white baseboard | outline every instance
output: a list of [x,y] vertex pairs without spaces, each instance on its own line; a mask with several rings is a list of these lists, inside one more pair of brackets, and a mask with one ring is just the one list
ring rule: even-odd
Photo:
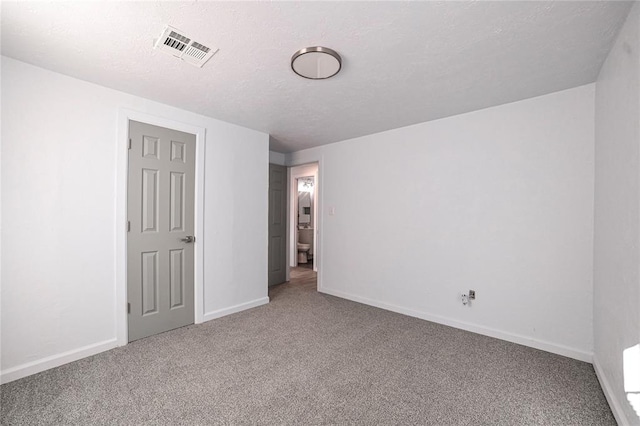
[[205,313],[203,318],[203,322],[204,322],[218,318],[235,313],[259,306],[269,303],[269,298],[267,297],[262,298],[240,304],[225,308]]
[[100,342],[38,360],[27,363],[1,371],[0,376],[0,383],[4,384],[25,377],[53,368],[87,357],[118,347],[116,338]]
[[568,357],[582,361],[592,363],[592,353],[569,347],[524,336],[474,324],[404,307],[394,305],[328,288],[322,288],[317,291],[372,306],[402,314],[449,326],[519,344]]
[[596,375],[614,416],[619,425],[630,425],[632,424],[627,417],[619,401],[616,397],[612,387],[603,371],[601,366],[595,354],[593,355],[593,364]]

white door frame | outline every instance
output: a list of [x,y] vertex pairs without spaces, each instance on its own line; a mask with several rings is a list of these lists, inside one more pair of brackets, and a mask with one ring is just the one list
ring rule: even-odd
[[115,306],[117,346],[122,346],[128,344],[127,281],[127,211],[128,165],[129,125],[130,120],[136,121],[196,135],[195,217],[195,231],[196,241],[194,245],[194,293],[195,323],[202,323],[204,314],[204,258],[203,254],[204,228],[204,161],[206,129],[202,127],[183,123],[137,111],[121,108],[118,112],[117,145],[116,206],[116,248],[116,266]]

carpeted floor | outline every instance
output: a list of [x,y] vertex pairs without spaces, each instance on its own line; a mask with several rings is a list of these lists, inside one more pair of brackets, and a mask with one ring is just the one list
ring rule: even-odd
[[590,364],[317,293],[314,273],[306,268],[294,272],[292,282],[270,289],[271,304],[199,325],[185,327],[1,386],[1,424],[68,424],[87,425],[138,424],[297,424],[526,425],[616,425]]

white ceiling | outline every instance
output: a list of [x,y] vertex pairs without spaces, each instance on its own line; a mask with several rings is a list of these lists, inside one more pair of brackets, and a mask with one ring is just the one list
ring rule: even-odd
[[[632,3],[624,2],[251,2],[17,2],[2,1],[2,54],[68,75],[271,134],[271,150],[289,152],[540,95],[593,82]],[[221,49],[201,70],[152,49],[152,44],[167,23],[180,29],[202,44]],[[297,77],[290,68],[290,58],[299,48],[321,45],[337,50],[343,57],[343,70],[331,80],[313,81]]]

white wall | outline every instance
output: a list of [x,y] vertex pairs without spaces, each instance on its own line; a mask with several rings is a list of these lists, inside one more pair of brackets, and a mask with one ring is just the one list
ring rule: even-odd
[[595,162],[594,319],[594,365],[613,410],[620,424],[640,424],[640,420],[628,402],[624,391],[622,354],[624,350],[640,343],[640,107],[640,4],[635,4],[599,75],[596,86]]
[[285,165],[285,154],[273,151],[269,151],[269,163],[280,165]]
[[116,273],[116,187],[118,113],[121,107],[204,128],[206,132],[204,227],[204,312],[206,320],[255,303],[267,302],[267,205],[268,135],[250,130],[51,72],[2,57],[2,258],[1,283],[2,381],[10,380],[115,346],[117,308],[115,304]]
[[[289,154],[287,160],[289,165],[320,161],[321,206],[320,218],[320,291],[589,361],[592,353],[592,306],[594,106],[594,84],[557,93]],[[477,291],[477,299],[470,308],[461,305],[458,296],[469,288]],[[327,214],[335,207],[335,216]]]

